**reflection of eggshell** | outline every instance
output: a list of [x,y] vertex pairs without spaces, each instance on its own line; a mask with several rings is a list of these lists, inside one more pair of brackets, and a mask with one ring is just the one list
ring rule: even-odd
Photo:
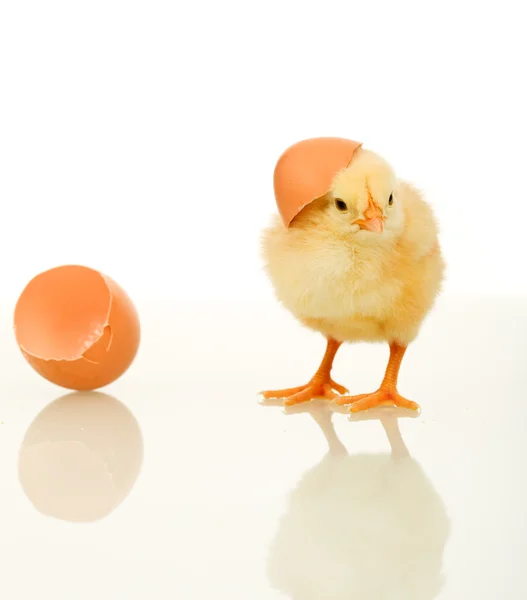
[[139,474],[143,456],[143,443],[140,428],[132,413],[121,403],[111,396],[98,392],[75,392],[62,397],[50,404],[39,414],[28,428],[20,450],[18,467],[20,483],[27,497],[39,512],[55,518],[72,522],[89,522],[98,520],[110,514],[129,494]]
[[320,137],[301,141],[287,148],[277,162],[274,173],[274,189],[277,206],[284,224],[288,227],[300,211],[311,202],[325,195],[329,190],[336,174],[349,165],[356,150],[361,147],[362,143],[342,138],[328,137]]
[[140,339],[140,322],[134,306],[124,290],[108,277],[94,270],[81,266],[71,265],[59,267],[43,272],[30,281],[21,294],[15,307],[14,322],[16,340],[26,360],[43,377],[56,384],[66,388],[78,390],[91,390],[107,385],[121,376],[128,368],[136,356]]

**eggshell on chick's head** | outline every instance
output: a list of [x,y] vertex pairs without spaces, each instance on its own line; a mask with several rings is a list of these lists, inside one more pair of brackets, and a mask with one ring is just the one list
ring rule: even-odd
[[303,208],[313,201],[325,195],[329,190],[333,180],[337,173],[348,166],[351,161],[356,150],[361,147],[362,143],[338,137],[318,137],[300,141],[286,149],[277,162],[274,172],[274,190],[277,206],[284,224],[287,228]]
[[109,277],[87,267],[75,265],[67,265],[51,269],[34,277],[23,290],[16,304],[14,315],[14,326],[16,339],[24,357],[37,373],[57,385],[74,390],[92,390],[105,386],[119,378],[129,368],[135,357],[140,343],[140,323],[135,307],[125,291]]

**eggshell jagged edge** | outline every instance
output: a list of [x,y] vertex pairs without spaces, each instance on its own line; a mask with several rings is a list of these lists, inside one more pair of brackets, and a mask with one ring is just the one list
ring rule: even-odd
[[[85,356],[91,350],[99,344],[104,336],[109,330],[109,341],[104,351],[106,354],[109,350],[113,340],[113,332],[109,322],[112,308],[114,300],[112,292],[110,288],[109,278],[102,273],[94,270],[101,278],[105,284],[108,296],[108,307],[100,335],[95,334],[93,341],[89,342],[84,342],[85,350],[76,356],[70,358],[49,356],[46,357],[33,353],[26,349],[22,343],[18,341],[16,320],[14,323],[13,328],[18,345],[22,353],[26,359],[32,358],[46,362],[54,361],[55,362],[75,362],[79,360],[84,360],[92,364],[100,364],[102,360],[97,361],[90,359]],[[89,338],[93,336],[88,334]]]

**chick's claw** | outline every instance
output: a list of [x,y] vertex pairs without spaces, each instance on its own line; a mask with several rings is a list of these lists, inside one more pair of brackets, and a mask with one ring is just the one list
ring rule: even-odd
[[385,389],[381,389],[371,394],[364,394],[353,396],[344,396],[335,401],[340,405],[350,405],[350,412],[354,413],[382,406],[394,406],[418,411],[420,408],[418,404],[403,397],[395,390]]
[[266,391],[262,392],[262,396],[266,399],[283,399],[286,406],[290,406],[316,399],[325,399],[331,401],[336,399],[339,394],[345,394],[349,392],[345,387],[335,382],[330,377],[328,381],[312,381],[306,385],[287,389]]

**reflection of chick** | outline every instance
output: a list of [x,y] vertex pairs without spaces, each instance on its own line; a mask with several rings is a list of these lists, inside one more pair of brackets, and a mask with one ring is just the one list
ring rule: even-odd
[[[443,584],[442,555],[448,535],[449,523],[443,503],[418,463],[408,455],[395,421],[385,424],[392,448],[392,454],[350,456],[342,453],[342,445],[328,438],[330,450],[320,463],[305,475],[292,493],[268,557],[268,577],[272,587],[287,594],[294,600],[431,600],[437,596]],[[332,430],[328,414],[325,429]]]
[[295,388],[264,392],[265,398],[284,398],[287,406],[317,397],[335,399],[334,390],[342,394],[347,390],[331,380],[330,374],[334,357],[342,342],[389,342],[390,358],[382,384],[376,393],[340,397],[339,404],[352,404],[351,411],[357,411],[388,403],[417,410],[418,405],[400,396],[396,388],[398,372],[406,348],[415,338],[440,289],[444,268],[438,241],[436,223],[431,209],[418,192],[408,184],[397,180],[390,166],[374,153],[359,148],[350,165],[335,177],[330,192],[305,207],[287,229],[279,219],[263,234],[263,250],[268,272],[278,298],[304,325],[323,334],[328,339],[326,354],[317,372],[309,384]]

